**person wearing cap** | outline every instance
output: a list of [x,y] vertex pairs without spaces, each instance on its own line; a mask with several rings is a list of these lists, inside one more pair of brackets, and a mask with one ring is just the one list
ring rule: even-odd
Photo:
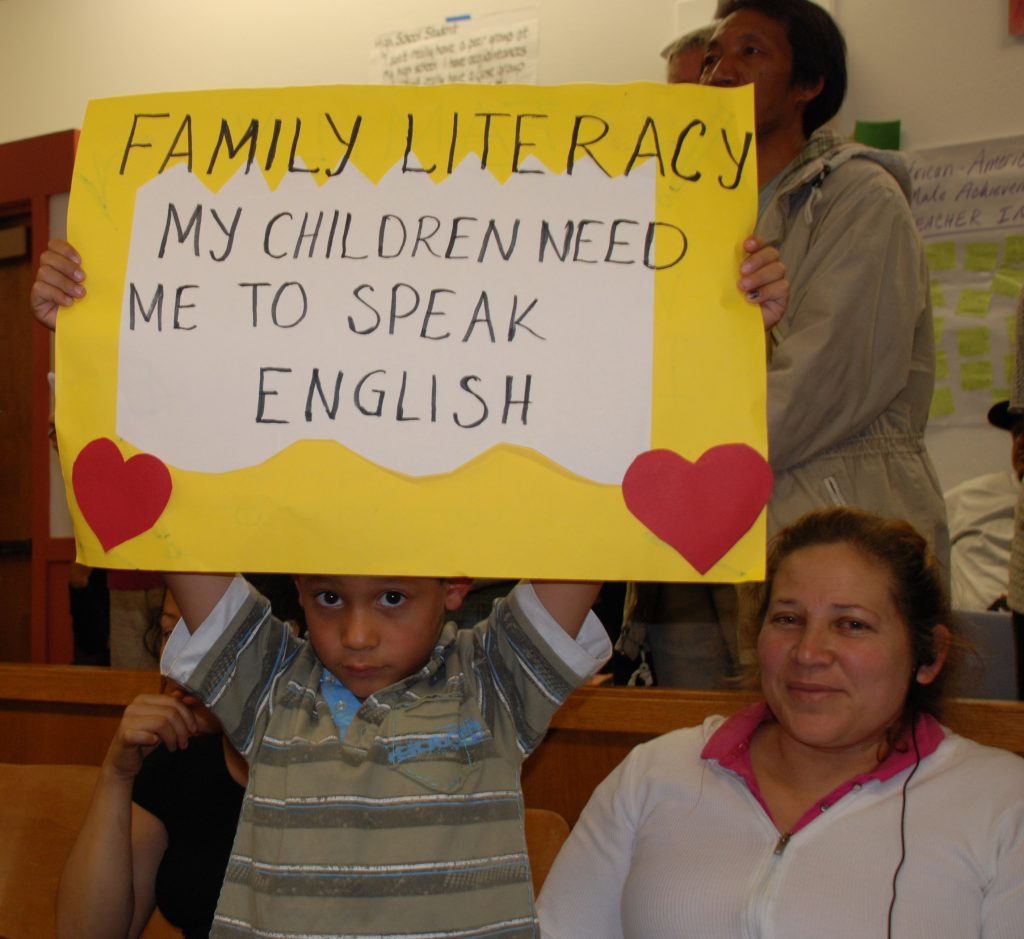
[[706,46],[715,30],[715,23],[686,32],[664,48],[660,53],[666,64],[666,82],[670,84],[688,83],[693,84],[699,83]]
[[1010,554],[1014,524],[1014,511],[1021,489],[1021,479],[1024,474],[1024,414],[1010,412],[1008,399],[994,404],[988,412],[988,424],[1010,433],[1011,439],[1011,468],[969,479],[948,490],[945,495],[951,542],[951,598],[953,608],[959,610],[1006,610]]

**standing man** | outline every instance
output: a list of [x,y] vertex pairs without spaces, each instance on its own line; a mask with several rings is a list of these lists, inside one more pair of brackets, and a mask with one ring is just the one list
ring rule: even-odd
[[[927,265],[909,205],[910,179],[899,155],[846,142],[821,127],[839,111],[847,88],[844,39],[830,15],[809,0],[727,0],[719,6],[720,21],[706,48],[701,82],[721,87],[754,84],[759,206],[756,236],[778,247],[792,288],[787,313],[770,334],[767,384],[769,457],[776,479],[768,510],[769,537],[813,508],[846,505],[909,520],[927,538],[947,572],[949,549],[944,502],[923,438],[933,389],[935,353]],[[694,616],[678,608],[676,585],[662,585],[662,607],[645,624],[658,683],[695,687],[691,676],[676,666],[691,657],[693,622],[715,615],[736,658],[735,591],[723,586],[706,591],[710,608]]]
[[811,509],[832,505],[848,505],[908,520],[927,538],[948,571],[948,545],[944,500],[923,440],[933,388],[935,356],[928,273],[923,249],[909,206],[910,180],[900,156],[844,141],[820,127],[837,113],[846,91],[845,43],[830,15],[809,0],[730,0],[706,53],[702,82],[720,87],[754,83],[760,196],[757,235],[779,248],[792,287],[788,313],[772,332],[768,376],[768,454],[777,480],[769,508],[770,535]]

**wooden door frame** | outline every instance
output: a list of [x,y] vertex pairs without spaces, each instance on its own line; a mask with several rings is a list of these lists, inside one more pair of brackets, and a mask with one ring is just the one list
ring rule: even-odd
[[[72,642],[67,595],[67,571],[75,552],[73,538],[51,538],[49,504],[50,451],[47,430],[50,396],[47,374],[50,368],[51,335],[42,326],[32,329],[31,358],[31,527],[32,549],[31,572],[31,623],[30,650],[31,662],[71,662]],[[50,199],[70,191],[75,151],[79,134],[76,129],[0,144],[0,209],[20,209],[30,216],[32,269],[36,270],[41,255],[50,237]]]

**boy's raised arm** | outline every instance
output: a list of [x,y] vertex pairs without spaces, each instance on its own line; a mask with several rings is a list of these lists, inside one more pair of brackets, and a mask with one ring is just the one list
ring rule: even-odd
[[578,582],[532,581],[532,585],[538,598],[548,612],[571,638],[576,638],[590,610],[597,598],[601,587],[601,582]]
[[169,572],[164,575],[166,584],[178,606],[186,626],[190,633],[194,633],[212,612],[233,581],[233,576],[222,574],[204,574]]

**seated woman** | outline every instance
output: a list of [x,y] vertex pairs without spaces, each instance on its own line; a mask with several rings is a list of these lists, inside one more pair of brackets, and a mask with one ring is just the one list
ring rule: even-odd
[[948,602],[938,568],[923,538],[907,524],[845,508],[813,512],[779,534],[771,549],[757,636],[759,683],[765,700],[728,719],[712,716],[701,727],[679,730],[638,747],[596,790],[545,883],[539,903],[542,934],[549,939],[774,936],[790,939],[901,937],[1019,939],[1024,928],[1024,759],[956,736],[937,720],[957,646],[949,628]]
[[[248,776],[248,765],[226,738],[213,714],[170,682],[162,694],[140,695],[128,706],[108,750],[89,809],[62,876],[57,903],[58,936],[133,939],[142,933],[156,907],[188,939],[207,938],[230,854]],[[304,618],[291,578],[274,574],[246,575],[300,633],[304,631]],[[169,591],[165,595],[159,651],[181,615]]]

